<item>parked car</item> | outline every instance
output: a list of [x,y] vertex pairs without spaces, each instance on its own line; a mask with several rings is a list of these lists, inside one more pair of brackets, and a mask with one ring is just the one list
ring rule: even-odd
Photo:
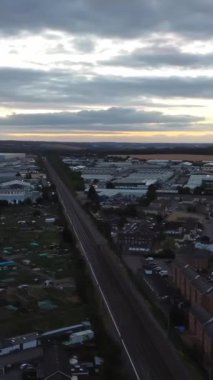
[[159,273],[160,276],[163,277],[167,277],[168,275],[168,271],[166,270],[161,270]]
[[158,266],[153,269],[157,272],[159,272],[163,269],[159,266]]

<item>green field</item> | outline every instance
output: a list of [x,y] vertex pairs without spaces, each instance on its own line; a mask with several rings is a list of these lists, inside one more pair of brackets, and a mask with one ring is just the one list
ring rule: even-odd
[[[7,337],[13,335],[29,332],[34,330],[43,331],[53,328],[64,326],[68,324],[76,323],[87,317],[85,307],[73,286],[75,274],[75,265],[73,257],[73,247],[63,239],[63,225],[64,221],[58,204],[50,204],[46,203],[36,208],[30,205],[20,206],[8,206],[0,210],[0,256],[1,260],[13,260],[17,263],[16,267],[9,270],[0,270],[0,288],[5,290],[0,292],[0,337]],[[57,223],[51,224],[44,222],[47,217],[54,217]],[[70,287],[64,286],[59,287],[57,284],[66,280],[68,284],[70,280]],[[52,288],[46,288],[45,283],[48,279],[51,283]],[[22,288],[24,284],[27,288]]]

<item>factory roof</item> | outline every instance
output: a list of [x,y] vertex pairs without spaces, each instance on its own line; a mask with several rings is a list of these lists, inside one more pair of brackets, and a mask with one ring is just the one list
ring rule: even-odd
[[211,320],[212,316],[208,311],[201,306],[197,304],[193,304],[190,309],[191,313],[195,315],[199,320],[202,324],[204,324]]
[[134,195],[142,196],[146,194],[147,193],[147,189],[112,189],[108,189],[104,188],[102,189],[98,188],[97,191],[100,196],[112,197],[121,194],[119,195],[125,196],[130,196],[128,195],[136,196]]
[[[146,178],[151,176],[149,176],[149,175],[147,176],[136,176],[132,177],[130,176],[121,178],[117,178],[117,179],[113,181],[113,183],[118,184],[133,184],[131,183],[139,184],[143,183],[144,185],[148,186],[152,184],[156,183],[157,179],[155,178]],[[152,175],[151,177],[153,177]],[[155,175],[154,177],[156,177]]]
[[86,180],[88,179],[89,180],[91,179],[92,180],[94,179],[107,181],[111,180],[113,177],[111,175],[107,174],[83,174],[82,177]]
[[190,176],[188,181],[185,186],[185,187],[189,187],[189,188],[193,189],[197,187],[201,186],[203,180],[206,180],[213,181],[213,175],[201,174],[194,174]]

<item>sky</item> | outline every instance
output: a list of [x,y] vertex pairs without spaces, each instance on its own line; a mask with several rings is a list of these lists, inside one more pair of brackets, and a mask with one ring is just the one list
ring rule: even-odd
[[5,140],[88,141],[143,142],[213,142],[213,0],[207,0],[39,0],[0,0],[0,139]]

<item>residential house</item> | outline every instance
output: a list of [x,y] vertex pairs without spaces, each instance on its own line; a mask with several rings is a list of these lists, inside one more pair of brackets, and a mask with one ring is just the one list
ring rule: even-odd
[[179,288],[182,294],[192,305],[197,304],[204,307],[208,311],[213,314],[213,286],[211,285],[187,263],[178,258],[174,262],[172,268],[172,278],[174,283],[177,288]]
[[197,249],[192,245],[190,244],[189,246],[183,247],[179,250],[178,249],[177,256],[178,256],[184,261],[188,264],[194,269],[199,272],[208,269],[211,257],[211,253],[207,250],[201,249]]
[[193,335],[195,339],[195,343],[200,346],[208,359],[213,360],[213,319],[212,315],[201,306],[199,305],[192,305],[192,306],[189,313],[189,329],[190,331]]

